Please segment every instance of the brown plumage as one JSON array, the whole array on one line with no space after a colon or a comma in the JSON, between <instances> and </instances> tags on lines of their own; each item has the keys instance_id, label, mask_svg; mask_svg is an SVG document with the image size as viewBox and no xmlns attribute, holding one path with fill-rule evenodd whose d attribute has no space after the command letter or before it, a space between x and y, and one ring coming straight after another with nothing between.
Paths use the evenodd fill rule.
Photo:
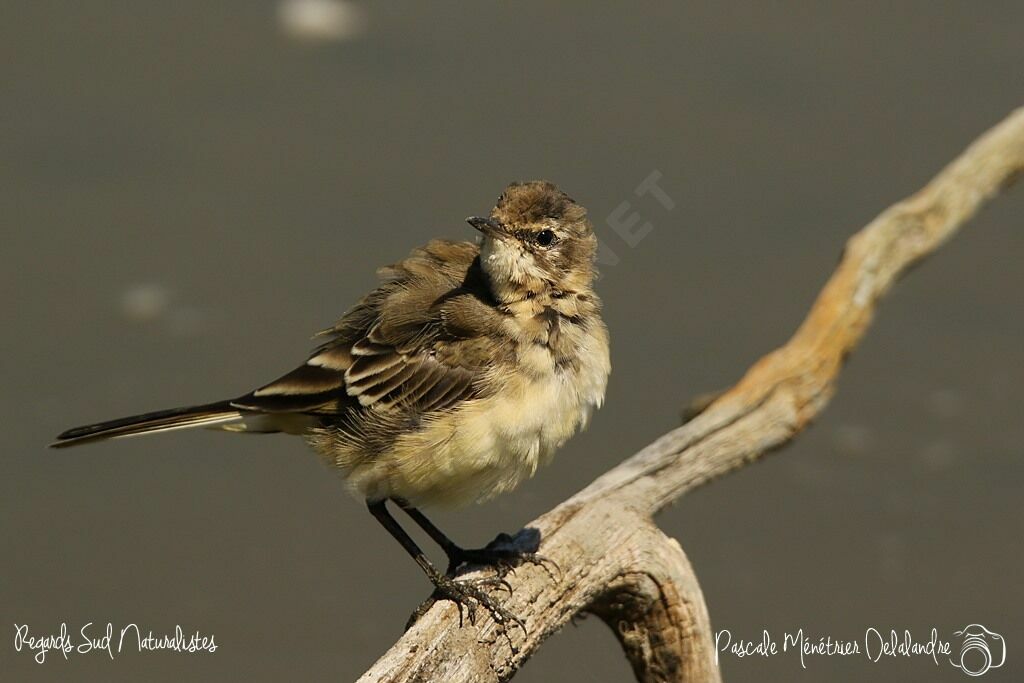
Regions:
<instances>
[{"instance_id":1,"label":"brown plumage","mask_svg":"<svg viewBox=\"0 0 1024 683\"><path fill-rule=\"evenodd\" d=\"M65 431L53 445L61 447L115 437L200 426L243 432L287 432L301 435L339 470L393 534L400 534L382 516L382 502L459 504L484 499L511 488L534 473L602 402L609 369L607 332L600 318L600 301L592 291L596 238L583 208L549 182L536 181L509 185L488 217L467 220L484 235L479 243L433 240L400 262L380 269L381 284L320 335L322 340L304 364L276 380L236 399L120 419Z\"/></svg>"}]
</instances>

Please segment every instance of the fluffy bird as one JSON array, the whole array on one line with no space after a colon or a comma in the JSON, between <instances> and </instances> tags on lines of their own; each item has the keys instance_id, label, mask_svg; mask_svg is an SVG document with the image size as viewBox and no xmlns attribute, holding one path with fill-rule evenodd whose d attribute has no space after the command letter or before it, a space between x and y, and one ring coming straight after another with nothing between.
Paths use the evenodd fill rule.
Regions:
<instances>
[{"instance_id":1,"label":"fluffy bird","mask_svg":"<svg viewBox=\"0 0 1024 683\"><path fill-rule=\"evenodd\" d=\"M512 489L535 473L567 439L587 424L592 412L602 404L610 369L608 331L601 318L601 303L593 289L597 240L584 208L550 182L536 181L509 184L488 216L466 219L482 235L477 242L431 241L400 262L380 269L381 284L320 335L322 342L302 365L276 380L242 396L213 403L149 413L71 429L57 436L57 448L108 439L197 427L249 433L283 432L300 436L339 471L380 522L418 563L435 587L435 597L487 608L498 621L515 620L473 582L455 580L460 566L537 561L538 556L495 543L481 549L464 549L452 542L418 510L423 505L453 506L485 500ZM444 574L435 568L387 509L388 500L406 512L446 553L450 564Z\"/></svg>"}]
</instances>

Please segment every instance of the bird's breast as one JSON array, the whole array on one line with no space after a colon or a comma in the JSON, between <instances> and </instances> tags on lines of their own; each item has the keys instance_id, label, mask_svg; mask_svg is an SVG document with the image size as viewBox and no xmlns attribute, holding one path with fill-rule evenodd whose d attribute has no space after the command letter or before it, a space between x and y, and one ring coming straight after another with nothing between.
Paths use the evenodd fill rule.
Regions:
<instances>
[{"instance_id":1,"label":"bird's breast","mask_svg":"<svg viewBox=\"0 0 1024 683\"><path fill-rule=\"evenodd\" d=\"M349 471L350 482L369 497L402 497L418 505L440 504L448 507L487 499L511 489L535 474L565 441L586 424L592 411L602 403L609 370L607 335L599 321L597 329L564 329L560 336L576 343L572 363L560 362L558 351L545 344L526 341L515 346L514 362L491 367L488 380L493 390L483 397L464 401L454 408L424 417L421 427L396 439L391 449Z\"/></svg>"},{"instance_id":2,"label":"bird's breast","mask_svg":"<svg viewBox=\"0 0 1024 683\"><path fill-rule=\"evenodd\" d=\"M488 397L468 402L456 411L443 429L447 435L442 461L447 467L445 478L436 480L427 496L445 504L484 500L511 489L535 474L573 434L586 425L592 412L602 404L610 368L606 332L598 320L599 327L593 331L578 327L563 328L563 338L575 344L572 363L560 362L560 352L546 344L524 343L516 348L516 366L498 370L494 379L502 388Z\"/></svg>"}]
</instances>

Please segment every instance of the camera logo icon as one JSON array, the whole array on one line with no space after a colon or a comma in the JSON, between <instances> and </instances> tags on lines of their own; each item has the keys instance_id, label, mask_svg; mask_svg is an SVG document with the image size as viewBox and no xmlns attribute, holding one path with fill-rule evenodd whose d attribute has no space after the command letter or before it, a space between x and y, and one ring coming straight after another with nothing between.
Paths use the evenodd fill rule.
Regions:
<instances>
[{"instance_id":1,"label":"camera logo icon","mask_svg":"<svg viewBox=\"0 0 1024 683\"><path fill-rule=\"evenodd\" d=\"M963 636L964 639L957 658L950 658L950 663L955 667L960 669L969 676L981 676L991 669L998 668L1005 664L1006 654L1005 639L1000 635L979 624L971 624L956 632L953 636Z\"/></svg>"}]
</instances>

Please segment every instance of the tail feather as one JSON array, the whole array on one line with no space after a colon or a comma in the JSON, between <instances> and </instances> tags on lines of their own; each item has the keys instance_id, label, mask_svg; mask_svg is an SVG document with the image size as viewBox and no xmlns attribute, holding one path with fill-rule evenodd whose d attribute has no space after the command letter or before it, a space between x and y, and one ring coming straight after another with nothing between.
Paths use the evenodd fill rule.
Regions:
<instances>
[{"instance_id":1,"label":"tail feather","mask_svg":"<svg viewBox=\"0 0 1024 683\"><path fill-rule=\"evenodd\" d=\"M56 448L67 447L102 440L165 431L198 427L224 425L243 420L243 414L227 400L209 404L158 411L70 429L60 434L50 446Z\"/></svg>"}]
</instances>

